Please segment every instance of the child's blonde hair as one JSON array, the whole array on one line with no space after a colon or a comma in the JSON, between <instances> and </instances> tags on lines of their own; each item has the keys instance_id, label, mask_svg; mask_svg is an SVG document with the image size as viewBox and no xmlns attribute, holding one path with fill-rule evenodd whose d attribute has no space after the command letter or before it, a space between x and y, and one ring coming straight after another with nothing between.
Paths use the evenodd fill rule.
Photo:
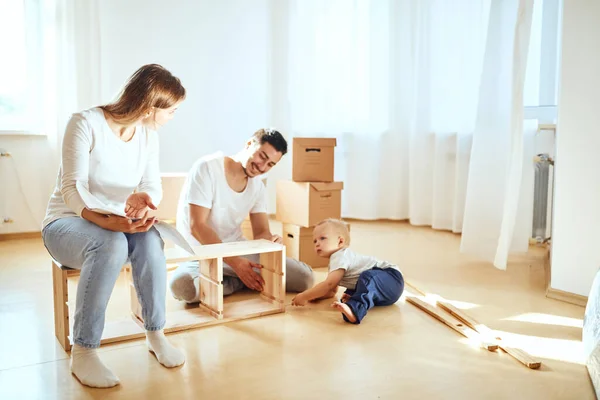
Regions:
<instances>
[{"instance_id":1,"label":"child's blonde hair","mask_svg":"<svg viewBox=\"0 0 600 400\"><path fill-rule=\"evenodd\" d=\"M344 247L349 247L350 243L350 234L348 224L343 221L339 219L332 218L328 218L319 222L316 226L328 224L332 227L337 234L344 238Z\"/></svg>"}]
</instances>

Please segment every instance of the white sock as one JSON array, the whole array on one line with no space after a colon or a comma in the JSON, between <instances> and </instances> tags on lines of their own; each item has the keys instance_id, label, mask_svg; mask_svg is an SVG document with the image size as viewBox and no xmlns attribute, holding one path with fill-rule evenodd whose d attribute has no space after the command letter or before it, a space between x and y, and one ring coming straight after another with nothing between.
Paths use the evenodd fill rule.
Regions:
<instances>
[{"instance_id":1,"label":"white sock","mask_svg":"<svg viewBox=\"0 0 600 400\"><path fill-rule=\"evenodd\" d=\"M98 356L96 349L86 348L74 344L71 354L71 371L79 380L82 384L93 387L104 388L114 387L120 383L118 377L113 374L102 362Z\"/></svg>"},{"instance_id":2,"label":"white sock","mask_svg":"<svg viewBox=\"0 0 600 400\"><path fill-rule=\"evenodd\" d=\"M146 331L147 345L149 350L155 354L159 362L166 367L176 367L182 365L185 361L185 356L180 350L172 346L167 340L162 329L158 331Z\"/></svg>"}]
</instances>

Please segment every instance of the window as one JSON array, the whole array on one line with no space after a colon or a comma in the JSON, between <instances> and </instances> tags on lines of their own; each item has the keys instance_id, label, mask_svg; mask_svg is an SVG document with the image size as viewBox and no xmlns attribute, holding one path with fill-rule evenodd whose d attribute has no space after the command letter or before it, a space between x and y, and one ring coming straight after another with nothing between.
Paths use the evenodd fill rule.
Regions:
<instances>
[{"instance_id":1,"label":"window","mask_svg":"<svg viewBox=\"0 0 600 400\"><path fill-rule=\"evenodd\" d=\"M0 133L39 133L41 126L41 113L42 99L40 87L42 83L41 76L42 37L39 31L39 0L0 0L0 49L2 49L2 61L0 65Z\"/></svg>"},{"instance_id":2,"label":"window","mask_svg":"<svg viewBox=\"0 0 600 400\"><path fill-rule=\"evenodd\" d=\"M559 64L559 55L560 37L559 33L561 0L536 0L534 6L526 74L524 95L525 117L529 119L538 119L540 123L554 123L557 115Z\"/></svg>"}]
</instances>

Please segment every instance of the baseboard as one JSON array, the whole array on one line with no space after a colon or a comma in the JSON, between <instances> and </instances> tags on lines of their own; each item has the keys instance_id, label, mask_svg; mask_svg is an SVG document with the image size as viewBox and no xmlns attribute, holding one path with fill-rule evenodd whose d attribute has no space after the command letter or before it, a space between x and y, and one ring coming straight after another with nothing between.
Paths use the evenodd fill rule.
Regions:
<instances>
[{"instance_id":1,"label":"baseboard","mask_svg":"<svg viewBox=\"0 0 600 400\"><path fill-rule=\"evenodd\" d=\"M549 298L561 301L580 306L584 307L587 305L588 297L556 289L549 287L546 292L546 297Z\"/></svg>"},{"instance_id":2,"label":"baseboard","mask_svg":"<svg viewBox=\"0 0 600 400\"><path fill-rule=\"evenodd\" d=\"M5 234L0 233L0 241L16 240L31 239L38 239L42 237L41 235L41 231L35 231L33 232L25 232L7 233L3 233Z\"/></svg>"}]
</instances>

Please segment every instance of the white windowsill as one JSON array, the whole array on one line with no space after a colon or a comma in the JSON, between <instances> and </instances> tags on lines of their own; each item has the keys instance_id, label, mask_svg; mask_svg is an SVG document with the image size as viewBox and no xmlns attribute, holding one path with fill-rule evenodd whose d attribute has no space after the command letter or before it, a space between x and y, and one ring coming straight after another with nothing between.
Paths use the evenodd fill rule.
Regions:
<instances>
[{"instance_id":1,"label":"white windowsill","mask_svg":"<svg viewBox=\"0 0 600 400\"><path fill-rule=\"evenodd\" d=\"M46 135L48 134L39 132L31 131L8 130L7 130L0 130L0 136L8 136L21 137L30 136L43 137L48 136Z\"/></svg>"}]
</instances>

